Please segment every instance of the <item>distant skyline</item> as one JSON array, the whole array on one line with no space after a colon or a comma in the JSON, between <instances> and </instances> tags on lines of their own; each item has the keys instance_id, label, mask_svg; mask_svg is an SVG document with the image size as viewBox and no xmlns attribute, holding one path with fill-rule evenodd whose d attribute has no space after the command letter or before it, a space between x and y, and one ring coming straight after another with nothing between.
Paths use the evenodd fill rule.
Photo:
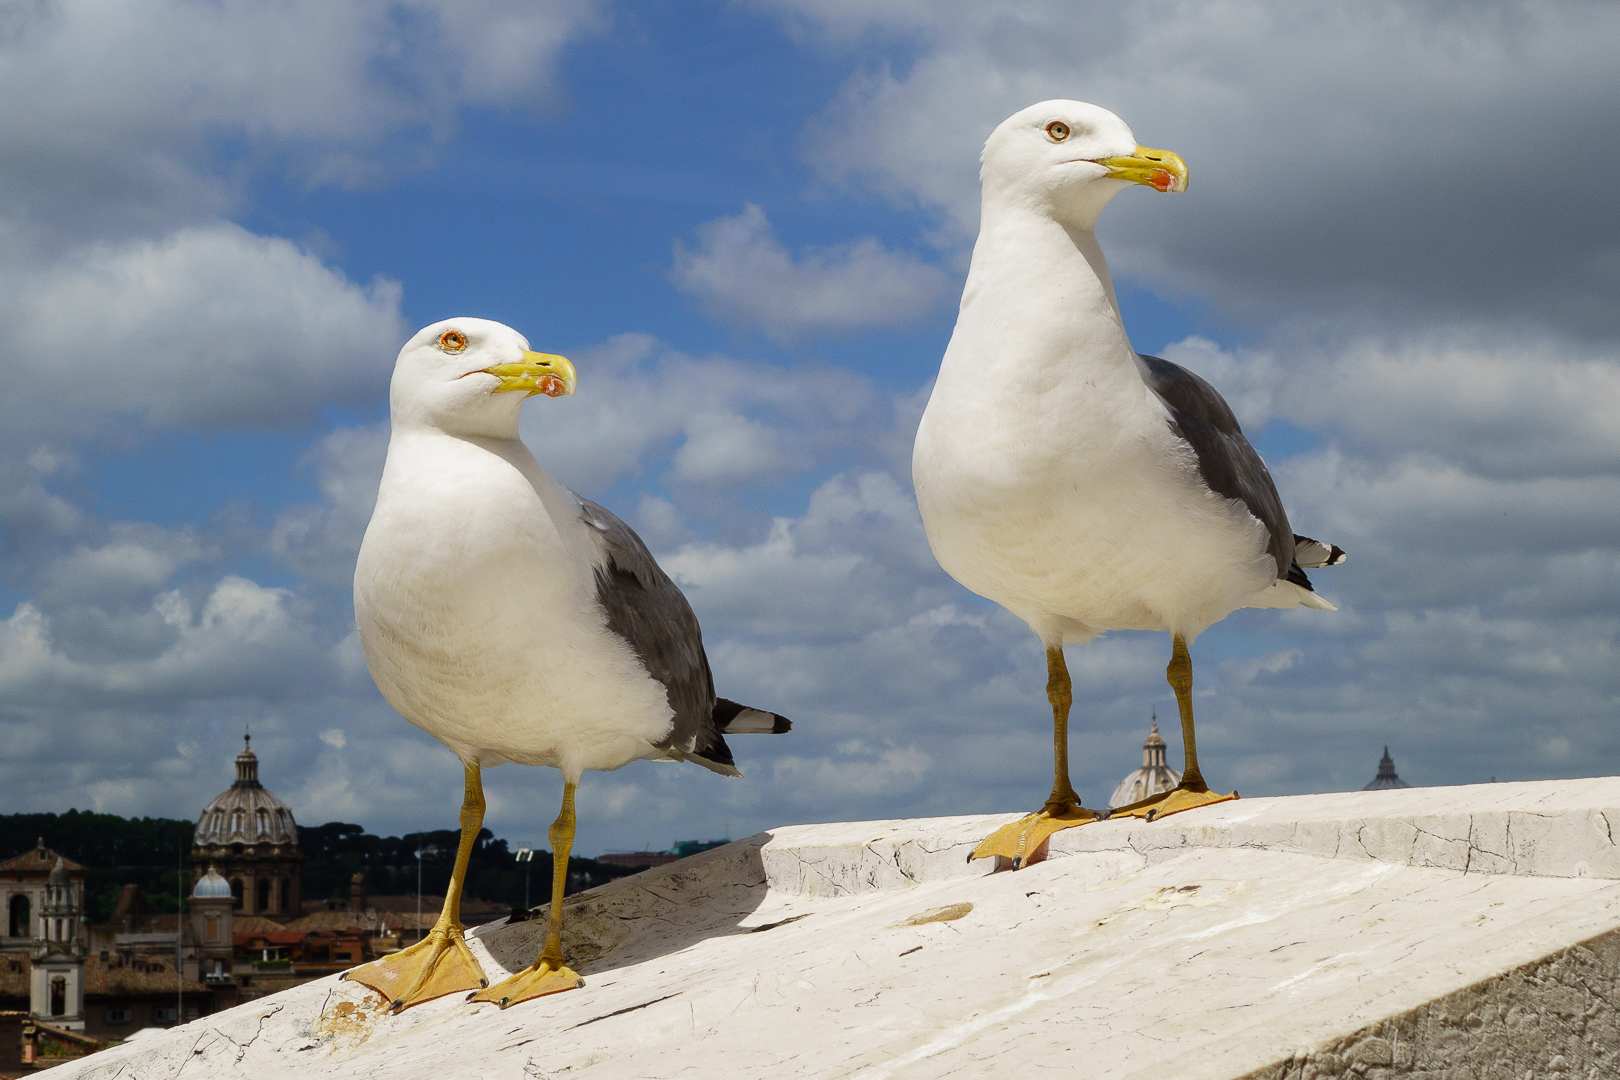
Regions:
<instances>
[{"instance_id":1,"label":"distant skyline","mask_svg":"<svg viewBox=\"0 0 1620 1080\"><path fill-rule=\"evenodd\" d=\"M53 0L0 16L0 598L0 813L77 809L190 818L226 783L247 722L268 784L304 822L353 821L380 835L454 827L461 773L447 751L396 716L371 685L354 636L349 580L385 449L387 380L397 348L420 325L462 313L501 320L578 367L578 396L526 405L523 434L549 471L635 525L695 605L721 693L792 717L791 736L734 740L744 781L648 762L584 779L577 850L590 854L803 822L1028 810L1049 786L1050 734L1039 645L1023 625L946 578L926 548L910 486L909 443L950 329L976 226L978 148L997 121L1042 97L1080 97L1115 110L1144 144L1177 150L1192 172L1187 194L1121 193L1099 226L1135 346L1191 367L1220 387L1272 467L1296 531L1341 544L1350 561L1312 576L1340 613L1239 611L1194 646L1201 759L1211 783L1252 795L1360 789L1388 742L1406 780L1422 785L1620 774L1620 73L1620 8L1582 2L1328 5L815 0L316 3ZM1071 750L1077 787L1096 806L1137 763L1150 709L1174 716L1164 635L1120 634L1068 652L1076 693ZM488 772L489 828L514 842L541 840L559 797L557 773L508 765ZM1179 768L1179 727L1161 726Z\"/></svg>"}]
</instances>

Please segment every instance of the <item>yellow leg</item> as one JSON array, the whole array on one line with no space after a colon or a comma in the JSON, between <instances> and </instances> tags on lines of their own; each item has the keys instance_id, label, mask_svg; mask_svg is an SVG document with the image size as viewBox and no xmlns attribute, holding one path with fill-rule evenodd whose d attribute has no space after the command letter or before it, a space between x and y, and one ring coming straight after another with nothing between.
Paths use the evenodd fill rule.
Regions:
<instances>
[{"instance_id":1,"label":"yellow leg","mask_svg":"<svg viewBox=\"0 0 1620 1080\"><path fill-rule=\"evenodd\" d=\"M1098 814L1083 807L1071 784L1068 767L1067 723L1072 703L1072 686L1062 648L1047 648L1048 681L1047 694L1053 711L1054 733L1054 787L1042 810L999 829L981 842L971 855L970 860L997 855L1009 858L1015 869L1041 861L1045 857L1047 839L1058 831L1097 820Z\"/></svg>"},{"instance_id":2,"label":"yellow leg","mask_svg":"<svg viewBox=\"0 0 1620 1080\"><path fill-rule=\"evenodd\" d=\"M481 828L485 809L479 765L472 764L465 766L465 794L460 818L461 832L456 861L441 914L425 938L400 951L344 973L342 978L366 985L382 993L390 1002L390 1010L395 1013L441 996L486 986L488 982L465 942L464 929L459 918L459 903L471 851Z\"/></svg>"},{"instance_id":3,"label":"yellow leg","mask_svg":"<svg viewBox=\"0 0 1620 1080\"><path fill-rule=\"evenodd\" d=\"M541 954L531 966L493 986L469 995L468 1000L494 1002L502 1009L526 1000L584 986L584 980L564 963L561 946L562 916L568 862L574 837L576 821L574 807L576 784L565 783L562 809L548 832L553 854L553 882L546 937Z\"/></svg>"},{"instance_id":4,"label":"yellow leg","mask_svg":"<svg viewBox=\"0 0 1620 1080\"><path fill-rule=\"evenodd\" d=\"M1173 639L1172 658L1167 668L1167 679L1176 694L1182 725L1185 761L1182 781L1175 789L1114 810L1110 817L1134 816L1154 820L1197 807L1239 798L1237 792L1221 795L1210 791L1198 766L1191 693L1192 685L1192 665L1184 638L1178 634Z\"/></svg>"}]
</instances>

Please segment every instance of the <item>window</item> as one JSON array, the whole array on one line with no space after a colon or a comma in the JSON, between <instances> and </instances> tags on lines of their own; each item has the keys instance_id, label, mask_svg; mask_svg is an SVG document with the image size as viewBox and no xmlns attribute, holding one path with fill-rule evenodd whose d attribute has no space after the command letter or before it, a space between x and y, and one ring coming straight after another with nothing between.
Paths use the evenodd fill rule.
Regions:
<instances>
[{"instance_id":1,"label":"window","mask_svg":"<svg viewBox=\"0 0 1620 1080\"><path fill-rule=\"evenodd\" d=\"M258 832L261 837L268 835L270 830L270 816L267 810L263 809L258 809L256 815Z\"/></svg>"},{"instance_id":2,"label":"window","mask_svg":"<svg viewBox=\"0 0 1620 1080\"><path fill-rule=\"evenodd\" d=\"M255 913L266 911L270 909L270 900L271 884L268 878L259 878L256 884L256 905L254 909Z\"/></svg>"},{"instance_id":3,"label":"window","mask_svg":"<svg viewBox=\"0 0 1620 1080\"><path fill-rule=\"evenodd\" d=\"M292 884L290 878L285 876L280 879L278 898L278 911L287 912L291 910L292 898Z\"/></svg>"},{"instance_id":4,"label":"window","mask_svg":"<svg viewBox=\"0 0 1620 1080\"><path fill-rule=\"evenodd\" d=\"M9 905L9 937L32 937L30 903L28 897L23 894L12 895Z\"/></svg>"},{"instance_id":5,"label":"window","mask_svg":"<svg viewBox=\"0 0 1620 1080\"><path fill-rule=\"evenodd\" d=\"M118 1026L130 1023L133 1019L133 1010L128 1008L110 1008L105 1011L105 1020L108 1025Z\"/></svg>"},{"instance_id":6,"label":"window","mask_svg":"<svg viewBox=\"0 0 1620 1080\"><path fill-rule=\"evenodd\" d=\"M220 938L220 934L219 919L217 914L210 913L206 918L205 940L209 942L218 942Z\"/></svg>"},{"instance_id":7,"label":"window","mask_svg":"<svg viewBox=\"0 0 1620 1080\"><path fill-rule=\"evenodd\" d=\"M152 1008L152 1018L155 1023L175 1023L178 1019L178 1012L176 1008L172 1007L161 1007Z\"/></svg>"},{"instance_id":8,"label":"window","mask_svg":"<svg viewBox=\"0 0 1620 1080\"><path fill-rule=\"evenodd\" d=\"M64 1016L66 1012L66 978L59 975L51 978L49 985L49 1005L50 1015L54 1017Z\"/></svg>"}]
</instances>

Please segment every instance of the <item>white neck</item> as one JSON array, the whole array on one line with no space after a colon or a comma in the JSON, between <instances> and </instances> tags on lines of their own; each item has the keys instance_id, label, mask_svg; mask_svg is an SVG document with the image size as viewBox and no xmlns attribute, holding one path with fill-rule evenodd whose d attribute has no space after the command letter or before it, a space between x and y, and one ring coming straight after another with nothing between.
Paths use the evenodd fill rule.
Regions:
<instances>
[{"instance_id":1,"label":"white neck","mask_svg":"<svg viewBox=\"0 0 1620 1080\"><path fill-rule=\"evenodd\" d=\"M1080 349L1088 359L1135 367L1135 354L1123 324L1105 259L1092 230L1057 222L1045 214L1022 208L986 205L965 288L954 338L975 342L1003 338L1015 327L1026 359L1071 357Z\"/></svg>"}]
</instances>

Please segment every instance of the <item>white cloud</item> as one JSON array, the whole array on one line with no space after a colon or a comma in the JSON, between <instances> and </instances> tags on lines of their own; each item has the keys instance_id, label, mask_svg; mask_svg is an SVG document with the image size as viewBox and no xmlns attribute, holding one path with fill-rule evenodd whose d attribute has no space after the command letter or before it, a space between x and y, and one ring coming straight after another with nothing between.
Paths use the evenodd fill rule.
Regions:
<instances>
[{"instance_id":1,"label":"white cloud","mask_svg":"<svg viewBox=\"0 0 1620 1080\"><path fill-rule=\"evenodd\" d=\"M670 483L719 487L771 481L804 469L831 449L867 446L887 432L891 405L868 378L855 372L806 364L787 369L716 356L694 358L672 350L646 335L627 334L573 355L581 384L575 397L531 404L523 413L522 432L541 462L562 481L586 493L609 489L623 478L639 478L668 459L670 467L659 475Z\"/></svg>"},{"instance_id":2,"label":"white cloud","mask_svg":"<svg viewBox=\"0 0 1620 1080\"><path fill-rule=\"evenodd\" d=\"M462 105L543 106L555 98L551 80L556 53L566 41L605 24L594 3L582 0L535 5L504 0L447 3L425 0L358 5L252 0L201 6L176 0L112 7L90 0L12 7L0 48L0 121L10 151L0 163L0 191L27 201L29 221L79 236L152 230L213 217L236 198L228 179L207 166L211 140L230 137L312 181L369 182L420 163L425 146L447 133Z\"/></svg>"},{"instance_id":3,"label":"white cloud","mask_svg":"<svg viewBox=\"0 0 1620 1080\"><path fill-rule=\"evenodd\" d=\"M0 325L9 326L2 362L10 383L5 414L13 438L31 432L83 436L94 432L107 416L134 415L151 427L211 431L246 427L267 429L308 422L324 404L373 399L391 367L390 344L402 336L398 284L382 281L360 288L285 240L264 238L224 224L183 230L157 242L140 241L88 249L45 270L0 269L7 286L0 308Z\"/></svg>"},{"instance_id":4,"label":"white cloud","mask_svg":"<svg viewBox=\"0 0 1620 1080\"><path fill-rule=\"evenodd\" d=\"M268 540L271 553L284 564L312 580L346 591L352 583L355 560L375 503L386 453L389 431L384 423L361 428L339 428L323 436L305 456L303 466L317 470L319 488L324 498L321 503L286 506L278 514Z\"/></svg>"},{"instance_id":5,"label":"white cloud","mask_svg":"<svg viewBox=\"0 0 1620 1080\"><path fill-rule=\"evenodd\" d=\"M1204 339L1189 339L1165 350L1165 357L1199 372L1219 386L1245 425L1258 425L1275 416L1305 428L1330 431L1350 441L1357 454L1378 462L1426 454L1431 461L1448 459L1482 475L1504 478L1582 477L1620 472L1620 420L1613 408L1620 399L1620 352L1540 334L1478 341L1473 334L1453 331L1408 335L1393 341L1357 335L1325 349L1321 345L1279 346L1226 352Z\"/></svg>"},{"instance_id":6,"label":"white cloud","mask_svg":"<svg viewBox=\"0 0 1620 1080\"><path fill-rule=\"evenodd\" d=\"M699 413L688 418L684 426L685 440L674 457L672 475L675 479L708 483L736 480L780 471L792 461L782 450L780 433L762 424L733 413Z\"/></svg>"},{"instance_id":7,"label":"white cloud","mask_svg":"<svg viewBox=\"0 0 1620 1080\"><path fill-rule=\"evenodd\" d=\"M699 243L694 251L676 242L671 278L677 287L696 296L711 315L741 328L759 328L781 342L810 334L844 332L863 327L908 323L935 308L949 290L952 278L940 268L908 254L890 251L872 237L827 249L806 249L796 259L780 242L760 206L749 204L740 215L716 219L697 228Z\"/></svg>"}]
</instances>

